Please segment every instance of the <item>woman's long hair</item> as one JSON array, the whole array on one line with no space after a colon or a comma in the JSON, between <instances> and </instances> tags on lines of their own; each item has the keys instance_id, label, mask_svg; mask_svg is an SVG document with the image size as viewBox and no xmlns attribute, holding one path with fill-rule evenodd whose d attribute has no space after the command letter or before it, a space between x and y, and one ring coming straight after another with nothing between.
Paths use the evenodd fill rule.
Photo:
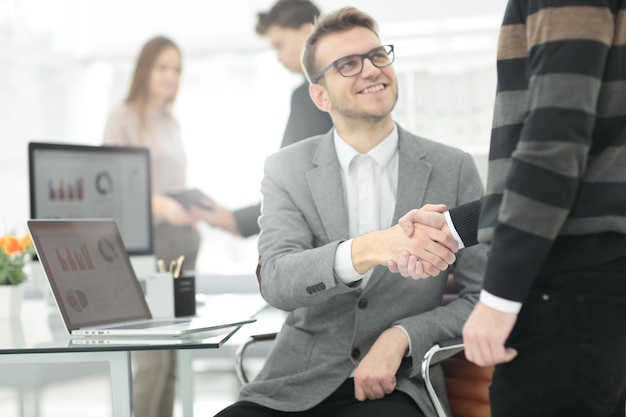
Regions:
<instances>
[{"instance_id":1,"label":"woman's long hair","mask_svg":"<svg viewBox=\"0 0 626 417\"><path fill-rule=\"evenodd\" d=\"M149 92L150 75L156 60L159 55L164 49L173 48L181 55L179 47L171 40L162 36L158 36L149 40L143 47L138 58L129 92L124 102L137 108L139 116L140 128L144 131L147 127L147 107L150 91ZM170 109L176 97L177 90L170 99L166 102L166 108Z\"/></svg>"}]
</instances>

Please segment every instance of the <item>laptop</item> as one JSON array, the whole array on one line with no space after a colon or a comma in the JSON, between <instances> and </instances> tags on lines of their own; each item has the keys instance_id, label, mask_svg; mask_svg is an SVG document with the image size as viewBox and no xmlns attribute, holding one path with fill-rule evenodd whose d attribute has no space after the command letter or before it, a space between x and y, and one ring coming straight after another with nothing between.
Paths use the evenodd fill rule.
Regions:
<instances>
[{"instance_id":1,"label":"laptop","mask_svg":"<svg viewBox=\"0 0 626 417\"><path fill-rule=\"evenodd\" d=\"M152 317L139 282L133 270L126 250L115 222L111 219L58 219L52 220L32 219L27 222L32 240L68 332L74 336L142 336L146 337L181 336L237 326L257 321L250 317L192 317L165 319Z\"/></svg>"}]
</instances>

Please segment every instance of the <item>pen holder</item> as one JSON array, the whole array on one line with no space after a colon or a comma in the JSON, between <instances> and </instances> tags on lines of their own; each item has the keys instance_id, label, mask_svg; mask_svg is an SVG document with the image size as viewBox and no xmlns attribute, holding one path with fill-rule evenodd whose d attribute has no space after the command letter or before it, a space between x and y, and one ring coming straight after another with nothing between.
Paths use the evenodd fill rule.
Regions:
<instances>
[{"instance_id":1,"label":"pen holder","mask_svg":"<svg viewBox=\"0 0 626 417\"><path fill-rule=\"evenodd\" d=\"M195 297L196 293L195 288L195 276L194 271L183 271L178 279L174 279L174 309L175 317L194 316L196 313L196 304Z\"/></svg>"},{"instance_id":2,"label":"pen holder","mask_svg":"<svg viewBox=\"0 0 626 417\"><path fill-rule=\"evenodd\" d=\"M195 276L193 271L183 271L178 279L174 279L171 273L167 272L158 272L147 276L145 283L145 297L153 317L160 318L167 318L188 316L192 316L196 314L195 293Z\"/></svg>"}]
</instances>

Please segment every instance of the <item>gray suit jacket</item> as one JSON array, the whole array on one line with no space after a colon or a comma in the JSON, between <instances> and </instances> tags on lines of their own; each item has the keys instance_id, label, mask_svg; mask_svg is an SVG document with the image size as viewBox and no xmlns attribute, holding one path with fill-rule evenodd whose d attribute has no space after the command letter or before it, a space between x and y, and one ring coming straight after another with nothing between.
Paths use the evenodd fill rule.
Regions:
<instances>
[{"instance_id":1,"label":"gray suit jacket","mask_svg":"<svg viewBox=\"0 0 626 417\"><path fill-rule=\"evenodd\" d=\"M459 299L446 306L441 306L447 273L427 280L406 279L382 266L376 267L365 288L350 288L335 278L333 268L335 251L340 242L349 239L348 218L339 165L331 133L314 137L280 151L267 159L262 187L263 207L260 221L259 252L261 257L262 295L272 305L289 313L264 367L256 379L242 388L239 398L284 411L298 411L311 408L331 394L350 374L382 331L396 324L402 325L410 334L412 353L403 363L397 375L397 388L412 396L428 417L435 415L419 376L421 358L435 340L461 335L462 326L474 305L481 287L486 251L482 245L463 250L457 256L454 276L463 288ZM471 156L457 149L417 137L399 127L399 177L394 223L405 213L426 203L443 203L451 207L477 199L482 195L483 187ZM433 371L436 386L443 391L443 380L440 369Z\"/></svg>"}]
</instances>

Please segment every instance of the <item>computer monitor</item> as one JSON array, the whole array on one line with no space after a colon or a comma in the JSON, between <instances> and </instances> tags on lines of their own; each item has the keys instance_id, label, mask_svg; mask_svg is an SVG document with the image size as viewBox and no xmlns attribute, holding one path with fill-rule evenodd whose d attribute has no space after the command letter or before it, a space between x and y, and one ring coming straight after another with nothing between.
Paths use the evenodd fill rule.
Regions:
<instances>
[{"instance_id":1,"label":"computer monitor","mask_svg":"<svg viewBox=\"0 0 626 417\"><path fill-rule=\"evenodd\" d=\"M28 149L29 167L30 217L37 219L72 218L113 218L118 227L136 273L139 278L145 277L156 270L156 260L154 254L152 225L150 155L148 148L108 146L91 146L70 144L31 142Z\"/></svg>"}]
</instances>

